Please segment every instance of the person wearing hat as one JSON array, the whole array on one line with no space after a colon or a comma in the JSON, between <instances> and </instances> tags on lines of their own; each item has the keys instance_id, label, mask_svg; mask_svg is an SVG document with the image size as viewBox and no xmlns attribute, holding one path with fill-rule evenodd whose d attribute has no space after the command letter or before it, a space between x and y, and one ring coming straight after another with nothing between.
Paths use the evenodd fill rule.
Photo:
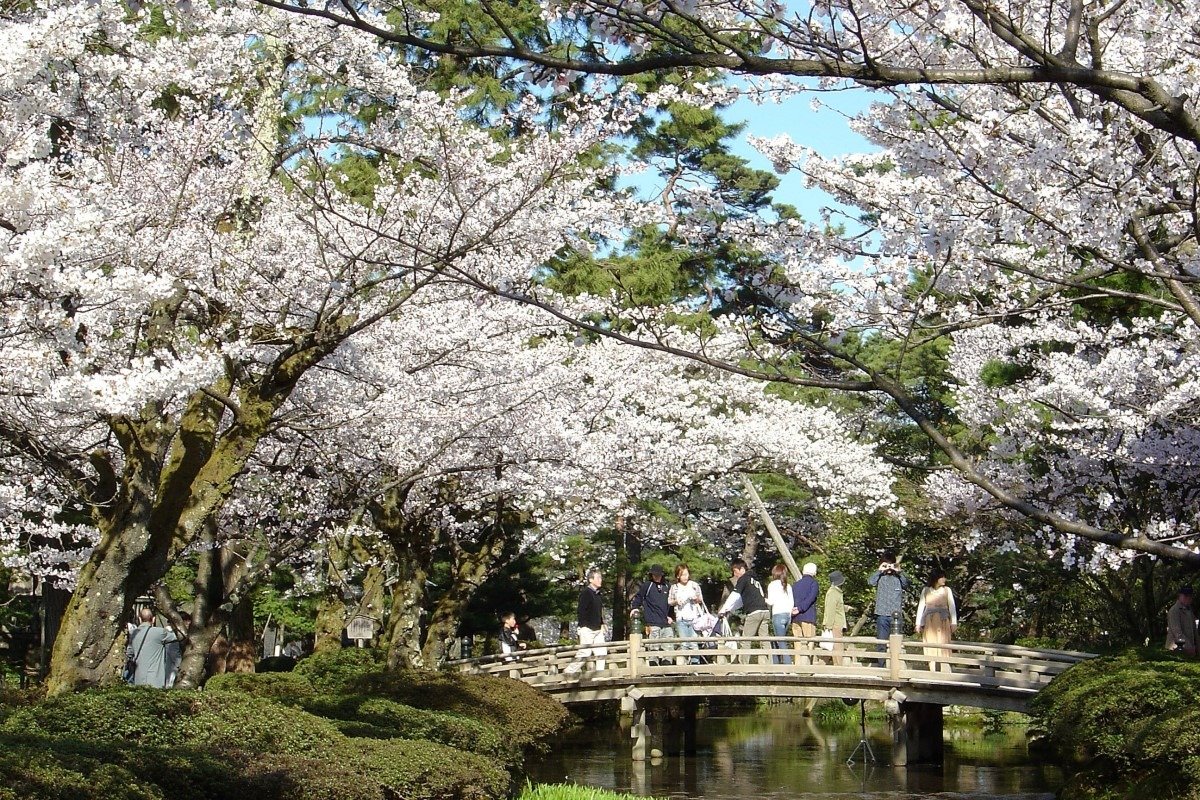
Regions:
<instances>
[{"instance_id":1,"label":"person wearing hat","mask_svg":"<svg viewBox=\"0 0 1200 800\"><path fill-rule=\"evenodd\" d=\"M843 635L847 625L846 612L842 588L845 578L841 571L832 571L829 576L830 586L825 595L822 626L824 630L828 630L834 639L831 659L831 663L835 665L842 665L844 658L844 645L839 640Z\"/></svg>"},{"instance_id":2,"label":"person wearing hat","mask_svg":"<svg viewBox=\"0 0 1200 800\"><path fill-rule=\"evenodd\" d=\"M648 638L661 638L673 636L674 632L672 628L673 620L669 604L669 589L664 580L665 570L660 564L653 564L648 571L649 579L638 588L637 594L631 599L631 613L640 614L644 635Z\"/></svg>"},{"instance_id":3,"label":"person wearing hat","mask_svg":"<svg viewBox=\"0 0 1200 800\"><path fill-rule=\"evenodd\" d=\"M1196 619L1192 604L1193 589L1189 586L1184 586L1179 590L1177 599L1168 612L1168 627L1166 643L1166 649L1173 651L1181 651L1184 655L1194 658L1197 654L1197 642Z\"/></svg>"}]
</instances>

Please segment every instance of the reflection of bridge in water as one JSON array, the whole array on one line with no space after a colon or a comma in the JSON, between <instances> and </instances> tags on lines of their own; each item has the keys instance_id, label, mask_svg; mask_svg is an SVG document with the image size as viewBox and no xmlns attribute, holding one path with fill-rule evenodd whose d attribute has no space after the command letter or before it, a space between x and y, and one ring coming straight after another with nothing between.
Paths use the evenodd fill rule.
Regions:
<instances>
[{"instance_id":1,"label":"reflection of bridge in water","mask_svg":"<svg viewBox=\"0 0 1200 800\"><path fill-rule=\"evenodd\" d=\"M567 704L617 700L635 715L634 758L644 757L648 705L671 706L673 714L685 718L682 733L686 743L698 700L717 697L779 698L835 698L888 701L893 731L893 764L941 759L942 706L959 705L1006 711L1027 711L1029 700L1054 677L1092 654L955 641L936 647L894 636L886 642L865 636L830 640L779 637L752 640L734 637L695 639L663 638L646 639L636 635L625 641L606 643L600 652L575 646L523 651L518 658L492 656L456 662L463 671L512 677L539 688ZM706 649L680 649L697 641L716 646ZM782 655L794 663L774 663L772 657ZM819 648L821 642L834 645L834 652ZM776 642L788 649L774 649Z\"/></svg>"}]
</instances>

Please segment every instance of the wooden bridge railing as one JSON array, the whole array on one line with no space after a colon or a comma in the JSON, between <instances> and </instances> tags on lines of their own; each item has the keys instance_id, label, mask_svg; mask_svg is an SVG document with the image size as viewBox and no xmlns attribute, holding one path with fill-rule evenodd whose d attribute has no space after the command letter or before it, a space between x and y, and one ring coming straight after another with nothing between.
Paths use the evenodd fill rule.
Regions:
<instances>
[{"instance_id":1,"label":"wooden bridge railing","mask_svg":"<svg viewBox=\"0 0 1200 800\"><path fill-rule=\"evenodd\" d=\"M686 678L690 682L706 677L757 675L769 682L774 677L801 675L844 685L848 682L876 685L921 684L948 686L959 684L986 691L1032 694L1072 665L1093 656L1086 653L981 643L953 642L935 646L896 636L885 642L871 637L848 637L834 640L814 638L774 637L759 639L724 637L718 639L644 638L635 635L630 640L605 643L602 656L578 645L524 651L516 657L498 655L456 662L455 666L466 671L513 677L552 692L568 691L583 680L635 684L653 678ZM820 642L833 643L835 651L820 649ZM704 649L683 649L698 643L711 645ZM774 663L779 656L791 663ZM787 649L775 649L776 642Z\"/></svg>"}]
</instances>

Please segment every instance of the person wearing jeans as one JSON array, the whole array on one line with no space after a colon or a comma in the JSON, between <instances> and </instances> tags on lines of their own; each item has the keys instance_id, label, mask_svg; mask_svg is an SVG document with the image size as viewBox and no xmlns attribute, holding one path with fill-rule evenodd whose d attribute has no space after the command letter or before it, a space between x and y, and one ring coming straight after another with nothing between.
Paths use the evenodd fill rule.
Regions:
<instances>
[{"instance_id":1,"label":"person wearing jeans","mask_svg":"<svg viewBox=\"0 0 1200 800\"><path fill-rule=\"evenodd\" d=\"M704 609L702 593L699 584L690 580L690 571L687 563L679 563L675 569L675 582L671 585L668 595L668 604L674 611L676 633L679 638L694 638L698 635L693 625ZM682 650L697 650L697 643L688 642L681 645ZM679 655L676 659L676 665L684 665L689 659ZM689 660L694 663L699 663L694 656Z\"/></svg>"},{"instance_id":2,"label":"person wearing jeans","mask_svg":"<svg viewBox=\"0 0 1200 800\"><path fill-rule=\"evenodd\" d=\"M791 590L787 580L787 571L785 565L778 563L772 569L772 579L768 586L766 599L770 607L772 635L776 637L788 636L789 631L789 623L795 610ZM791 656L776 653L772 658L774 664L792 664ZM787 642L773 641L773 647L777 650L786 652L788 648Z\"/></svg>"},{"instance_id":3,"label":"person wearing jeans","mask_svg":"<svg viewBox=\"0 0 1200 800\"><path fill-rule=\"evenodd\" d=\"M868 582L876 591L875 610L877 638L885 642L893 635L902 635L903 592L908 586L908 579L900 570L894 553L886 552L877 570L868 577ZM878 660L877 665L882 666L884 662ZM886 644L879 649L886 651Z\"/></svg>"}]
</instances>

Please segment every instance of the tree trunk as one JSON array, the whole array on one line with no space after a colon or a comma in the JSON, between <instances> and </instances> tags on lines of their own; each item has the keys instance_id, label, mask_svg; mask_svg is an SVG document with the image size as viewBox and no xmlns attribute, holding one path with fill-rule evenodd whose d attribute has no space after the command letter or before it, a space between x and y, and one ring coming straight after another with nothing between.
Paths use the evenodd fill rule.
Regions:
<instances>
[{"instance_id":1,"label":"tree trunk","mask_svg":"<svg viewBox=\"0 0 1200 800\"><path fill-rule=\"evenodd\" d=\"M627 627L629 609L628 604L629 591L628 586L630 570L630 541L632 537L627 528L627 524L622 517L618 517L614 530L615 548L612 603L612 624L611 639L615 641L626 639L628 634Z\"/></svg>"},{"instance_id":2,"label":"tree trunk","mask_svg":"<svg viewBox=\"0 0 1200 800\"><path fill-rule=\"evenodd\" d=\"M40 648L38 658L38 674L43 680L46 676L50 665L50 655L58 634L66 608L70 601L71 593L55 587L43 580L41 585L42 601Z\"/></svg>"},{"instance_id":3,"label":"tree trunk","mask_svg":"<svg viewBox=\"0 0 1200 800\"><path fill-rule=\"evenodd\" d=\"M457 636L464 612L483 583L493 572L508 548L508 539L502 526L497 525L495 531L481 545L478 550L472 551L453 543L454 557L451 583L446 592L434 607L422 653L422 662L430 668L439 668L444 664Z\"/></svg>"},{"instance_id":4,"label":"tree trunk","mask_svg":"<svg viewBox=\"0 0 1200 800\"><path fill-rule=\"evenodd\" d=\"M401 566L399 580L392 586L390 611L388 616L387 639L388 643L387 662L389 669L418 669L424 666L421 650L421 616L427 572L418 565L410 562Z\"/></svg>"},{"instance_id":5,"label":"tree trunk","mask_svg":"<svg viewBox=\"0 0 1200 800\"><path fill-rule=\"evenodd\" d=\"M166 570L146 573L136 569L135 564L148 548L150 536L143 526L103 533L95 553L84 567L64 614L52 651L50 669L47 679L47 690L50 695L71 691L86 685L118 684L124 658L123 625L131 619L132 600L147 590L151 581L162 575Z\"/></svg>"},{"instance_id":6,"label":"tree trunk","mask_svg":"<svg viewBox=\"0 0 1200 800\"><path fill-rule=\"evenodd\" d=\"M327 567L326 572L326 590L318 605L314 633L314 652L338 651L342 646L342 634L348 618L348 612L343 583L349 560L349 550L348 543L333 539L326 546Z\"/></svg>"},{"instance_id":7,"label":"tree trunk","mask_svg":"<svg viewBox=\"0 0 1200 800\"><path fill-rule=\"evenodd\" d=\"M258 646L253 615L253 604L248 596L237 603L230 614L227 625L229 642L229 652L226 658L226 671L253 673L258 661Z\"/></svg>"}]
</instances>

